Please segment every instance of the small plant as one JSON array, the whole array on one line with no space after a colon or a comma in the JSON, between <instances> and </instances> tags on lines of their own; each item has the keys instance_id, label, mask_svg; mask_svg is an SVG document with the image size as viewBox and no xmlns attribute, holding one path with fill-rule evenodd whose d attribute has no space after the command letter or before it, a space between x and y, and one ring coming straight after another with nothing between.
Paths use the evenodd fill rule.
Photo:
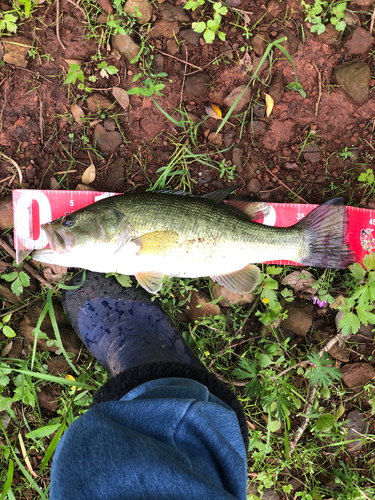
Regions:
<instances>
[{"instance_id":1,"label":"small plant","mask_svg":"<svg viewBox=\"0 0 375 500\"><path fill-rule=\"evenodd\" d=\"M12 315L10 314L2 318L2 320L0 320L0 330L6 337L11 338L16 336L16 334L12 328L8 325L7 324L10 320Z\"/></svg>"},{"instance_id":2,"label":"small plant","mask_svg":"<svg viewBox=\"0 0 375 500\"><path fill-rule=\"evenodd\" d=\"M195 11L199 6L203 6L205 2L205 0L188 0L188 1L184 7L185 9Z\"/></svg>"},{"instance_id":3,"label":"small plant","mask_svg":"<svg viewBox=\"0 0 375 500\"><path fill-rule=\"evenodd\" d=\"M370 187L373 187L375 178L374 175L373 169L367 169L366 172L362 173L358 178L358 181L361 182Z\"/></svg>"},{"instance_id":4,"label":"small plant","mask_svg":"<svg viewBox=\"0 0 375 500\"><path fill-rule=\"evenodd\" d=\"M100 75L104 78L109 78L109 75L113 75L118 73L119 70L114 66L109 66L106 61L101 61L103 62L99 63L97 67L100 71Z\"/></svg>"},{"instance_id":5,"label":"small plant","mask_svg":"<svg viewBox=\"0 0 375 500\"><path fill-rule=\"evenodd\" d=\"M345 160L353 156L353 154L349 149L348 151L348 147L346 146L343 151L339 153L339 156L345 159Z\"/></svg>"},{"instance_id":6,"label":"small plant","mask_svg":"<svg viewBox=\"0 0 375 500\"><path fill-rule=\"evenodd\" d=\"M12 13L12 11L0 11L0 34L4 31L6 30L12 33L16 33L17 29L16 21L18 20L18 16Z\"/></svg>"},{"instance_id":7,"label":"small plant","mask_svg":"<svg viewBox=\"0 0 375 500\"><path fill-rule=\"evenodd\" d=\"M64 82L64 84L71 84L69 83L75 84L78 80L82 82L83 84L84 80L84 74L82 69L80 65L76 63L71 63L73 64L69 64L69 71L66 78Z\"/></svg>"},{"instance_id":8,"label":"small plant","mask_svg":"<svg viewBox=\"0 0 375 500\"><path fill-rule=\"evenodd\" d=\"M304 9L306 16L305 20L312 23L311 32L315 32L319 35L326 30L326 26L329 22L334 25L337 31L343 32L346 28L345 17L345 13L347 2L330 3L324 0L314 0L314 3L310 5L306 3L302 0L301 3Z\"/></svg>"},{"instance_id":9,"label":"small plant","mask_svg":"<svg viewBox=\"0 0 375 500\"><path fill-rule=\"evenodd\" d=\"M0 278L8 282L12 282L11 287L12 292L19 297L22 293L24 288L30 285L30 279L28 275L23 271L18 269L23 265L17 266L14 261L13 266L17 270L9 273L1 275Z\"/></svg>"},{"instance_id":10,"label":"small plant","mask_svg":"<svg viewBox=\"0 0 375 500\"><path fill-rule=\"evenodd\" d=\"M206 22L205 21L197 22L192 23L192 27L195 31L199 33L203 33L203 37L206 43L212 43L215 39L216 34L223 42L225 39L225 33L219 30L223 14L224 16L229 10L219 2L215 2L213 6L215 12L212 19L211 19Z\"/></svg>"},{"instance_id":11,"label":"small plant","mask_svg":"<svg viewBox=\"0 0 375 500\"><path fill-rule=\"evenodd\" d=\"M130 95L144 96L148 97L154 94L154 93L159 96L163 96L161 90L165 88L165 84L158 82L158 79L168 76L167 73L160 73L156 74L149 76L142 82L142 86L138 87L133 87L126 92ZM135 82L139 80L145 74L141 73L136 74L132 81Z\"/></svg>"}]
</instances>

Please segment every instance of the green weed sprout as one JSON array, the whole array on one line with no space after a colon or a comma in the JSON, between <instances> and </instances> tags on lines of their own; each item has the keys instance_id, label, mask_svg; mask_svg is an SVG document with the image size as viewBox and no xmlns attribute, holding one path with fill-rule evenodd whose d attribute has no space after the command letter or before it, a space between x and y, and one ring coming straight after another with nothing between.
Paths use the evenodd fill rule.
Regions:
<instances>
[{"instance_id":1,"label":"green weed sprout","mask_svg":"<svg viewBox=\"0 0 375 500\"><path fill-rule=\"evenodd\" d=\"M11 338L16 336L16 334L12 328L7 325L7 324L10 320L12 315L10 314L1 319L3 320L1 321L0 322L0 330L6 337Z\"/></svg>"},{"instance_id":2,"label":"green weed sprout","mask_svg":"<svg viewBox=\"0 0 375 500\"><path fill-rule=\"evenodd\" d=\"M192 23L192 27L195 31L199 33L203 33L203 37L206 43L212 44L215 39L216 32L221 41L225 41L225 33L219 30L222 17L224 15L228 12L228 9L219 2L215 2L213 6L215 12L212 19L211 19L206 22L205 21L197 22Z\"/></svg>"},{"instance_id":3,"label":"green weed sprout","mask_svg":"<svg viewBox=\"0 0 375 500\"><path fill-rule=\"evenodd\" d=\"M109 66L106 61L101 61L103 62L99 63L97 67L100 71L100 75L104 78L109 78L109 75L113 75L118 73L119 70L114 66Z\"/></svg>"},{"instance_id":4,"label":"green weed sprout","mask_svg":"<svg viewBox=\"0 0 375 500\"><path fill-rule=\"evenodd\" d=\"M3 12L5 11L0 11L0 34L4 31L6 30L12 33L16 33L17 29L16 21L18 20L18 16L14 14L11 13L11 11Z\"/></svg>"},{"instance_id":5,"label":"green weed sprout","mask_svg":"<svg viewBox=\"0 0 375 500\"><path fill-rule=\"evenodd\" d=\"M30 279L28 275L24 271L20 271L16 270L16 271L6 274L1 275L0 278L1 278L8 282L12 282L11 287L12 292L19 297L22 293L24 288L30 285Z\"/></svg>"},{"instance_id":6,"label":"green weed sprout","mask_svg":"<svg viewBox=\"0 0 375 500\"><path fill-rule=\"evenodd\" d=\"M314 0L314 3L310 5L301 0L301 5L304 9L306 16L305 20L310 22L314 25L310 28L312 33L316 32L319 35L325 31L327 23L329 22L334 25L337 31L343 32L346 28L345 17L345 11L347 6L347 2L339 2L332 6L328 1L318 0Z\"/></svg>"},{"instance_id":7,"label":"green weed sprout","mask_svg":"<svg viewBox=\"0 0 375 500\"><path fill-rule=\"evenodd\" d=\"M71 84L69 83L75 84L77 80L81 81L83 84L84 80L84 74L82 69L80 65L75 63L71 64L69 64L69 71L66 78L64 82L64 84Z\"/></svg>"},{"instance_id":8,"label":"green weed sprout","mask_svg":"<svg viewBox=\"0 0 375 500\"><path fill-rule=\"evenodd\" d=\"M375 180L374 173L372 169L367 169L366 172L362 173L358 178L358 181L362 182L366 185L370 187L373 187L374 181Z\"/></svg>"},{"instance_id":9,"label":"green weed sprout","mask_svg":"<svg viewBox=\"0 0 375 500\"><path fill-rule=\"evenodd\" d=\"M142 87L135 87L127 91L128 94L131 95L143 96L148 97L154 94L154 93L159 96L163 96L161 91L166 86L162 83L158 83L158 79L168 76L167 73L160 73L147 77L142 83ZM142 71L134 77L132 81L135 82L144 75Z\"/></svg>"},{"instance_id":10,"label":"green weed sprout","mask_svg":"<svg viewBox=\"0 0 375 500\"><path fill-rule=\"evenodd\" d=\"M203 6L205 2L205 0L188 0L188 1L184 7L186 10L190 10L194 11L196 10L198 6Z\"/></svg>"}]
</instances>

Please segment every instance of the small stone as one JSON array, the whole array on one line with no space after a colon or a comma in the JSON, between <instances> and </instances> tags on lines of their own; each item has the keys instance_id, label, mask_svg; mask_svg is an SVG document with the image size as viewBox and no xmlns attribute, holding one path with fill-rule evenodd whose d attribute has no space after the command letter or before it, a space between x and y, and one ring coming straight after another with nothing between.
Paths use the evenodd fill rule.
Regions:
<instances>
[{"instance_id":1,"label":"small stone","mask_svg":"<svg viewBox=\"0 0 375 500\"><path fill-rule=\"evenodd\" d=\"M122 142L122 138L121 134L117 131L107 131L101 124L97 124L94 129L92 140L93 146L102 152L111 152L117 148Z\"/></svg>"},{"instance_id":2,"label":"small stone","mask_svg":"<svg viewBox=\"0 0 375 500\"><path fill-rule=\"evenodd\" d=\"M254 178L250 180L247 185L247 190L251 193L258 193L261 189L261 185L260 181L256 178Z\"/></svg>"},{"instance_id":3,"label":"small stone","mask_svg":"<svg viewBox=\"0 0 375 500\"><path fill-rule=\"evenodd\" d=\"M258 104L254 106L253 111L255 117L258 118L262 119L265 118L266 114L266 107L263 105Z\"/></svg>"},{"instance_id":4,"label":"small stone","mask_svg":"<svg viewBox=\"0 0 375 500\"><path fill-rule=\"evenodd\" d=\"M94 93L87 98L87 104L89 111L95 113L103 111L109 109L112 105L113 107L113 103L111 100L104 96L98 93Z\"/></svg>"},{"instance_id":5,"label":"small stone","mask_svg":"<svg viewBox=\"0 0 375 500\"><path fill-rule=\"evenodd\" d=\"M124 56L128 63L132 60L136 58L140 50L140 46L127 34L123 35L117 34L111 37L111 43L112 49L116 50L123 56Z\"/></svg>"},{"instance_id":6,"label":"small stone","mask_svg":"<svg viewBox=\"0 0 375 500\"><path fill-rule=\"evenodd\" d=\"M111 5L110 0L98 0L98 3L106 13L112 13L113 11L113 9ZM106 17L108 17L107 14Z\"/></svg>"},{"instance_id":7,"label":"small stone","mask_svg":"<svg viewBox=\"0 0 375 500\"><path fill-rule=\"evenodd\" d=\"M152 14L152 5L146 0L127 0L123 9L124 12L133 17L138 21L136 22L142 25L149 22L151 18ZM137 9L141 15L138 18Z\"/></svg>"},{"instance_id":8,"label":"small stone","mask_svg":"<svg viewBox=\"0 0 375 500\"><path fill-rule=\"evenodd\" d=\"M224 307L229 307L232 305L242 305L248 303L252 303L255 299L255 295L251 293L246 294L242 294L234 292L232 292L223 286L218 283L214 283L212 287L212 295L215 301L221 296L223 297L219 302L220 305Z\"/></svg>"},{"instance_id":9,"label":"small stone","mask_svg":"<svg viewBox=\"0 0 375 500\"><path fill-rule=\"evenodd\" d=\"M199 41L202 36L202 33L195 32L193 29L188 29L180 32L180 37L189 43L194 46L198 46L199 45Z\"/></svg>"},{"instance_id":10,"label":"small stone","mask_svg":"<svg viewBox=\"0 0 375 500\"><path fill-rule=\"evenodd\" d=\"M164 68L164 60L165 60L163 55L158 53L156 54L155 54L153 62L153 67L157 73L163 72ZM175 39L171 40L174 41L174 40Z\"/></svg>"},{"instance_id":11,"label":"small stone","mask_svg":"<svg viewBox=\"0 0 375 500\"><path fill-rule=\"evenodd\" d=\"M230 146L232 146L235 140L236 135L235 131L231 130L225 134L224 137L224 146L227 150Z\"/></svg>"},{"instance_id":12,"label":"small stone","mask_svg":"<svg viewBox=\"0 0 375 500\"><path fill-rule=\"evenodd\" d=\"M59 405L58 398L59 394L56 390L56 387L46 386L42 386L40 390L36 391L38 402L40 407L49 411L54 412L56 411Z\"/></svg>"},{"instance_id":13,"label":"small stone","mask_svg":"<svg viewBox=\"0 0 375 500\"><path fill-rule=\"evenodd\" d=\"M235 166L235 170L237 174L241 174L243 171L243 163L242 156L243 152L242 149L238 148L234 148L233 151L232 161Z\"/></svg>"},{"instance_id":14,"label":"small stone","mask_svg":"<svg viewBox=\"0 0 375 500\"><path fill-rule=\"evenodd\" d=\"M313 289L312 286L316 281L312 274L305 270L301 271L295 271L290 273L282 279L282 284L285 285L291 286L297 295L304 293L307 294L312 295L316 294L316 289Z\"/></svg>"},{"instance_id":15,"label":"small stone","mask_svg":"<svg viewBox=\"0 0 375 500\"><path fill-rule=\"evenodd\" d=\"M269 66L269 60L268 58L264 60L260 67L258 66L260 65L262 57L254 56L253 59L253 69L252 67L253 74L257 69L257 76L259 77L264 70L266 70Z\"/></svg>"},{"instance_id":16,"label":"small stone","mask_svg":"<svg viewBox=\"0 0 375 500\"><path fill-rule=\"evenodd\" d=\"M371 80L371 74L370 67L362 61L358 59L354 59L351 61L340 64L334 70L336 76L337 84L343 87L346 93L356 102L361 103L365 101L368 97Z\"/></svg>"},{"instance_id":17,"label":"small stone","mask_svg":"<svg viewBox=\"0 0 375 500\"><path fill-rule=\"evenodd\" d=\"M360 24L360 20L358 16L355 13L348 10L345 11L345 16L344 20L346 25L350 27L353 26L358 25Z\"/></svg>"},{"instance_id":18,"label":"small stone","mask_svg":"<svg viewBox=\"0 0 375 500\"><path fill-rule=\"evenodd\" d=\"M343 376L343 381L346 386L353 389L356 392L360 392L365 385L375 376L375 370L370 363L359 363L348 364L344 365L341 369Z\"/></svg>"},{"instance_id":19,"label":"small stone","mask_svg":"<svg viewBox=\"0 0 375 500\"><path fill-rule=\"evenodd\" d=\"M280 16L279 15L282 13L282 6L278 0L270 0L267 4L267 9L270 15L275 18Z\"/></svg>"},{"instance_id":20,"label":"small stone","mask_svg":"<svg viewBox=\"0 0 375 500\"><path fill-rule=\"evenodd\" d=\"M335 343L328 352L333 358L338 360L344 363L348 363L350 359L350 353L349 349L339 346L337 342L336 345Z\"/></svg>"},{"instance_id":21,"label":"small stone","mask_svg":"<svg viewBox=\"0 0 375 500\"><path fill-rule=\"evenodd\" d=\"M348 451L351 455L356 455L361 451L363 447L363 443L360 436L358 434L366 435L368 426L368 422L364 415L357 409L355 409L348 414L346 420L345 426L348 428L348 432L345 437L347 441L353 441L344 445Z\"/></svg>"},{"instance_id":22,"label":"small stone","mask_svg":"<svg viewBox=\"0 0 375 500\"><path fill-rule=\"evenodd\" d=\"M221 133L211 132L210 133L208 136L208 140L213 144L220 146L222 142L223 136Z\"/></svg>"},{"instance_id":23,"label":"small stone","mask_svg":"<svg viewBox=\"0 0 375 500\"><path fill-rule=\"evenodd\" d=\"M264 52L266 44L266 38L263 33L261 35L257 35L253 37L252 41L252 45L253 49L258 56L262 56Z\"/></svg>"},{"instance_id":24,"label":"small stone","mask_svg":"<svg viewBox=\"0 0 375 500\"><path fill-rule=\"evenodd\" d=\"M152 113L148 113L145 117L140 120L140 125L146 135L149 139L153 139L155 137L160 134L164 127L164 120L158 115Z\"/></svg>"},{"instance_id":25,"label":"small stone","mask_svg":"<svg viewBox=\"0 0 375 500\"><path fill-rule=\"evenodd\" d=\"M374 41L374 39L369 32L364 29L360 27L356 27L351 34L349 40L345 43L345 47L350 54L364 54L368 52L372 45Z\"/></svg>"},{"instance_id":26,"label":"small stone","mask_svg":"<svg viewBox=\"0 0 375 500\"><path fill-rule=\"evenodd\" d=\"M313 304L306 302L295 301L295 302L286 304L285 308L289 317L281 322L281 326L293 332L297 335L301 336L305 336L311 327L312 326L313 312Z\"/></svg>"},{"instance_id":27,"label":"small stone","mask_svg":"<svg viewBox=\"0 0 375 500\"><path fill-rule=\"evenodd\" d=\"M292 30L288 29L286 29L286 30L278 34L277 36L278 40L280 38L286 37L288 39L281 43L281 45L288 51L290 55L297 53L298 49L298 40L295 34Z\"/></svg>"},{"instance_id":28,"label":"small stone","mask_svg":"<svg viewBox=\"0 0 375 500\"><path fill-rule=\"evenodd\" d=\"M326 27L325 31L319 35L316 35L316 41L323 44L330 45L336 45L339 43L340 37L340 32L337 31L333 25L329 23Z\"/></svg>"},{"instance_id":29,"label":"small stone","mask_svg":"<svg viewBox=\"0 0 375 500\"><path fill-rule=\"evenodd\" d=\"M240 98L233 111L235 113L239 112L250 102L251 94L251 90L244 85L242 85L235 88L224 100L224 104L230 108L241 94L243 95Z\"/></svg>"},{"instance_id":30,"label":"small stone","mask_svg":"<svg viewBox=\"0 0 375 500\"><path fill-rule=\"evenodd\" d=\"M116 123L114 119L108 119L104 121L103 125L106 131L113 131L117 130L116 125Z\"/></svg>"},{"instance_id":31,"label":"small stone","mask_svg":"<svg viewBox=\"0 0 375 500\"><path fill-rule=\"evenodd\" d=\"M295 163L291 163L287 162L281 165L281 169L287 171L294 171L299 169L300 167Z\"/></svg>"},{"instance_id":32,"label":"small stone","mask_svg":"<svg viewBox=\"0 0 375 500\"><path fill-rule=\"evenodd\" d=\"M192 96L196 97L201 95L208 91L208 86L210 82L210 78L205 72L202 72L189 76L186 79L185 86L185 90Z\"/></svg>"},{"instance_id":33,"label":"small stone","mask_svg":"<svg viewBox=\"0 0 375 500\"><path fill-rule=\"evenodd\" d=\"M174 55L179 52L179 48L177 43L174 38L167 41L167 50L168 54L173 55Z\"/></svg>"},{"instance_id":34,"label":"small stone","mask_svg":"<svg viewBox=\"0 0 375 500\"><path fill-rule=\"evenodd\" d=\"M266 123L260 121L254 120L256 121L250 121L248 127L248 133L252 135L257 136L263 135L266 131L267 127Z\"/></svg>"},{"instance_id":35,"label":"small stone","mask_svg":"<svg viewBox=\"0 0 375 500\"><path fill-rule=\"evenodd\" d=\"M313 163L320 161L321 157L321 151L319 147L315 145L310 144L308 145L307 145L303 148L302 153L304 157L305 160L310 162Z\"/></svg>"},{"instance_id":36,"label":"small stone","mask_svg":"<svg viewBox=\"0 0 375 500\"><path fill-rule=\"evenodd\" d=\"M12 196L5 196L0 199L0 231L4 231L12 227L13 227L13 207Z\"/></svg>"},{"instance_id":37,"label":"small stone","mask_svg":"<svg viewBox=\"0 0 375 500\"><path fill-rule=\"evenodd\" d=\"M368 7L370 7L374 1L375 0L351 0L350 5L356 5L367 8Z\"/></svg>"},{"instance_id":38,"label":"small stone","mask_svg":"<svg viewBox=\"0 0 375 500\"><path fill-rule=\"evenodd\" d=\"M179 28L177 22L169 22L164 19L162 19L155 22L153 27L150 31L149 36L153 38L163 37L168 39L172 39L172 38L179 33Z\"/></svg>"},{"instance_id":39,"label":"small stone","mask_svg":"<svg viewBox=\"0 0 375 500\"><path fill-rule=\"evenodd\" d=\"M27 67L27 61L28 53L32 47L32 41L22 36L12 36L10 37L6 37L1 39L4 49L3 61L7 63L25 68Z\"/></svg>"},{"instance_id":40,"label":"small stone","mask_svg":"<svg viewBox=\"0 0 375 500\"><path fill-rule=\"evenodd\" d=\"M122 157L118 157L110 166L108 171L107 180L107 184L111 187L111 191L121 192L125 191L126 186L125 175L125 159Z\"/></svg>"},{"instance_id":41,"label":"small stone","mask_svg":"<svg viewBox=\"0 0 375 500\"><path fill-rule=\"evenodd\" d=\"M187 10L182 7L184 6L178 5L175 6L168 2L165 2L159 6L159 8L163 17L166 21L172 21L189 22L191 19L189 14Z\"/></svg>"},{"instance_id":42,"label":"small stone","mask_svg":"<svg viewBox=\"0 0 375 500\"><path fill-rule=\"evenodd\" d=\"M268 90L268 94L274 99L275 103L277 103L281 101L283 90L284 85L283 84L283 79L281 73L275 73L275 74L272 78L269 89Z\"/></svg>"},{"instance_id":43,"label":"small stone","mask_svg":"<svg viewBox=\"0 0 375 500\"><path fill-rule=\"evenodd\" d=\"M210 297L202 292L192 291L191 298L189 303L186 307L185 311L188 317L190 322L194 322L200 318L213 316L220 315L221 311L219 305L211 304L211 300Z\"/></svg>"}]
</instances>

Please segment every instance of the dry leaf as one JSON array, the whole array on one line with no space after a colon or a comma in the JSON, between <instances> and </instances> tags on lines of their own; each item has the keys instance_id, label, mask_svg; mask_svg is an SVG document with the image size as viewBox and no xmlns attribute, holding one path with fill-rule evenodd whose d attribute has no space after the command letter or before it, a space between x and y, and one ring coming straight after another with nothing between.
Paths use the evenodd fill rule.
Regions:
<instances>
[{"instance_id":1,"label":"dry leaf","mask_svg":"<svg viewBox=\"0 0 375 500\"><path fill-rule=\"evenodd\" d=\"M251 71L253 68L252 60L251 57L248 52L248 51L247 47L244 56L240 61L241 69L243 71Z\"/></svg>"},{"instance_id":2,"label":"dry leaf","mask_svg":"<svg viewBox=\"0 0 375 500\"><path fill-rule=\"evenodd\" d=\"M87 185L91 183L95 180L96 176L96 170L94 164L91 164L85 171L82 177L82 182Z\"/></svg>"},{"instance_id":3,"label":"dry leaf","mask_svg":"<svg viewBox=\"0 0 375 500\"><path fill-rule=\"evenodd\" d=\"M2 358L7 356L10 352L13 346L13 341L12 341L6 345L2 351L0 355Z\"/></svg>"},{"instance_id":4,"label":"dry leaf","mask_svg":"<svg viewBox=\"0 0 375 500\"><path fill-rule=\"evenodd\" d=\"M274 106L274 101L272 97L268 94L265 94L266 110L266 115L267 119L271 114Z\"/></svg>"},{"instance_id":5,"label":"dry leaf","mask_svg":"<svg viewBox=\"0 0 375 500\"><path fill-rule=\"evenodd\" d=\"M212 105L207 105L205 108L207 115L217 120L223 119L222 118L222 113L219 107L218 107L214 104L210 104Z\"/></svg>"},{"instance_id":6,"label":"dry leaf","mask_svg":"<svg viewBox=\"0 0 375 500\"><path fill-rule=\"evenodd\" d=\"M242 13L244 14L242 14L244 18L245 24L249 24L251 20L249 15L245 12Z\"/></svg>"},{"instance_id":7,"label":"dry leaf","mask_svg":"<svg viewBox=\"0 0 375 500\"><path fill-rule=\"evenodd\" d=\"M129 107L129 96L125 90L118 87L114 87L112 90L112 93L114 97L118 102L121 107L126 111Z\"/></svg>"},{"instance_id":8,"label":"dry leaf","mask_svg":"<svg viewBox=\"0 0 375 500\"><path fill-rule=\"evenodd\" d=\"M70 65L71 64L78 64L80 66L83 64L84 60L85 59L64 59L65 62Z\"/></svg>"},{"instance_id":9,"label":"dry leaf","mask_svg":"<svg viewBox=\"0 0 375 500\"><path fill-rule=\"evenodd\" d=\"M82 119L83 119L85 115L84 112L81 107L76 104L72 104L71 107L71 112L76 122L80 124L82 123Z\"/></svg>"},{"instance_id":10,"label":"dry leaf","mask_svg":"<svg viewBox=\"0 0 375 500\"><path fill-rule=\"evenodd\" d=\"M95 127L99 122L100 124L102 120L100 119L96 119L98 120L94 120L91 122L89 124L90 127Z\"/></svg>"}]
</instances>

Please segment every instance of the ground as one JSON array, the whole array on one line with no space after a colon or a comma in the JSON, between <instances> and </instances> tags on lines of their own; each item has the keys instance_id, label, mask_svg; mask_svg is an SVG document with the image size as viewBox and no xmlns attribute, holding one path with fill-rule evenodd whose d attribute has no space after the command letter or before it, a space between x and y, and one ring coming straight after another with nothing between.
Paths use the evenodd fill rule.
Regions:
<instances>
[{"instance_id":1,"label":"ground","mask_svg":"<svg viewBox=\"0 0 375 500\"><path fill-rule=\"evenodd\" d=\"M59 268L40 269L29 263L19 269L13 265L10 196L12 189L89 189L115 192L168 188L203 194L228 186L236 187L236 194L273 202L318 203L342 195L348 205L375 209L374 178L375 81L372 28L373 0L304 3L298 0L229 0L218 5L207 0L182 2L127 0L124 14L121 0L61 0L57 2L24 0L16 3L0 2L1 57L0 76L0 168L1 286L0 337L3 363L0 367L3 465L2 481L13 490L7 498L46 498L51 454L64 427L88 407L93 392L107 376L80 345L60 309ZM249 463L249 498L320 499L375 498L374 420L374 344L372 304L375 262L368 260L367 272L354 268L347 272L310 270L307 277L292 267L263 268L262 283L244 305L232 297L219 301L224 290L216 291L207 280L166 283L157 298L173 317L203 363L233 386L247 411L251 444ZM207 23L215 17L219 31L200 33L192 30L192 23ZM336 312L347 316L347 337L337 336ZM214 300L204 318L191 312L197 305ZM35 349L33 331L47 311L52 320L43 323ZM335 361L308 357L326 349ZM359 431L362 442L344 443L355 437ZM257 389L245 379L262 381ZM61 354L58 324L65 349ZM335 345L324 347L331 337ZM321 377L312 377L313 368ZM5 328L11 326L17 337Z\"/></svg>"}]
</instances>

